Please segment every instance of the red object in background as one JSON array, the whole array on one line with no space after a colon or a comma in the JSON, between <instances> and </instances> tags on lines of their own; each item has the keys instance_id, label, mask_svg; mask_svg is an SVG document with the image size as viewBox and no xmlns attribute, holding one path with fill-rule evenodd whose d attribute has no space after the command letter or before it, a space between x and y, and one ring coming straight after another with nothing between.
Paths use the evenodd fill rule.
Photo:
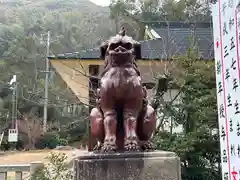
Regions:
<instances>
[{"instance_id":1,"label":"red object in background","mask_svg":"<svg viewBox=\"0 0 240 180\"><path fill-rule=\"evenodd\" d=\"M219 41L217 40L216 45L217 49L219 46Z\"/></svg>"},{"instance_id":2,"label":"red object in background","mask_svg":"<svg viewBox=\"0 0 240 180\"><path fill-rule=\"evenodd\" d=\"M233 179L231 180L237 180L237 174L238 174L236 170L235 172L234 168L232 172L231 171L232 177Z\"/></svg>"}]
</instances>

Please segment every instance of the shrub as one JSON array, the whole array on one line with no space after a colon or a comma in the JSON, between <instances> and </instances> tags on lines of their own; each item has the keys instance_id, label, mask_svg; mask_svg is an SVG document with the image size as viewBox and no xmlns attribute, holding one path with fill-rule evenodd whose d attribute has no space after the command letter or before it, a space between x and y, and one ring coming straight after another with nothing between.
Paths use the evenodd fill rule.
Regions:
<instances>
[{"instance_id":1,"label":"shrub","mask_svg":"<svg viewBox=\"0 0 240 180\"><path fill-rule=\"evenodd\" d=\"M44 165L44 167L39 169L32 175L31 180L68 180L72 179L72 171L68 168L68 164L66 162L67 156L63 153L52 153L46 158L48 161L48 163Z\"/></svg>"},{"instance_id":2,"label":"shrub","mask_svg":"<svg viewBox=\"0 0 240 180\"><path fill-rule=\"evenodd\" d=\"M0 147L0 150L6 151L10 149L10 145L7 140L3 140Z\"/></svg>"},{"instance_id":3,"label":"shrub","mask_svg":"<svg viewBox=\"0 0 240 180\"><path fill-rule=\"evenodd\" d=\"M59 143L59 138L58 134L54 133L48 133L46 134L41 136L36 142L35 146L37 149L41 149L48 148L52 149L56 148L56 147Z\"/></svg>"},{"instance_id":4,"label":"shrub","mask_svg":"<svg viewBox=\"0 0 240 180\"><path fill-rule=\"evenodd\" d=\"M15 143L8 142L8 140L6 139L4 139L1 144L0 146L0 150L5 151L7 151L11 149L15 149L16 148L18 150L22 150L24 148L24 144L22 140L21 139L17 141L19 142Z\"/></svg>"},{"instance_id":5,"label":"shrub","mask_svg":"<svg viewBox=\"0 0 240 180\"><path fill-rule=\"evenodd\" d=\"M65 139L59 139L58 145L60 146L64 146L68 145L68 141Z\"/></svg>"}]
</instances>

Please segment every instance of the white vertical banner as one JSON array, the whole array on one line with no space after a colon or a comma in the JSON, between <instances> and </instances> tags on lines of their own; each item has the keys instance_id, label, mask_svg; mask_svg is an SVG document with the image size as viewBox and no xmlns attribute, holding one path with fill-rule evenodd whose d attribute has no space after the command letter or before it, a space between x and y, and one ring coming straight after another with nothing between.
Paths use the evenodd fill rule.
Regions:
<instances>
[{"instance_id":1,"label":"white vertical banner","mask_svg":"<svg viewBox=\"0 0 240 180\"><path fill-rule=\"evenodd\" d=\"M240 180L240 74L240 70L239 66L240 62L239 57L239 37L238 26L240 25L238 15L238 0L218 0L212 7L213 30L214 38L215 64L216 70L216 79L218 110L220 141L221 154L222 176L222 180Z\"/></svg>"}]
</instances>

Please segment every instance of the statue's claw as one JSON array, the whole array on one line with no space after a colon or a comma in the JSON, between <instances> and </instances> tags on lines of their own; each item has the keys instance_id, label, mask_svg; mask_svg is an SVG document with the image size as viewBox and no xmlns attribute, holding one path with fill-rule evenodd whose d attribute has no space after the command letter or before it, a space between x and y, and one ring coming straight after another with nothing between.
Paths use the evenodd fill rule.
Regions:
<instances>
[{"instance_id":1,"label":"statue's claw","mask_svg":"<svg viewBox=\"0 0 240 180\"><path fill-rule=\"evenodd\" d=\"M154 146L154 144L150 141L140 141L140 146L142 151L152 151L156 149Z\"/></svg>"},{"instance_id":2,"label":"statue's claw","mask_svg":"<svg viewBox=\"0 0 240 180\"><path fill-rule=\"evenodd\" d=\"M116 152L117 148L116 144L112 142L106 141L105 141L101 148L101 152L103 153L108 152Z\"/></svg>"},{"instance_id":3,"label":"statue's claw","mask_svg":"<svg viewBox=\"0 0 240 180\"><path fill-rule=\"evenodd\" d=\"M130 152L135 152L133 151L138 152L140 151L140 146L138 144L137 140L128 140L125 142L124 149L124 150Z\"/></svg>"},{"instance_id":4,"label":"statue's claw","mask_svg":"<svg viewBox=\"0 0 240 180\"><path fill-rule=\"evenodd\" d=\"M98 144L93 148L93 152L94 152L98 153L101 152L101 147L102 149L103 144Z\"/></svg>"}]
</instances>

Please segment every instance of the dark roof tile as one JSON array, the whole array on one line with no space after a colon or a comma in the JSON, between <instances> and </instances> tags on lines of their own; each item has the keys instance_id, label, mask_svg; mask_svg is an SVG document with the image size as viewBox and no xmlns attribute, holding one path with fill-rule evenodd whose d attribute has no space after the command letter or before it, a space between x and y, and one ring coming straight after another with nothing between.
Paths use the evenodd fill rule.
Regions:
<instances>
[{"instance_id":1,"label":"dark roof tile","mask_svg":"<svg viewBox=\"0 0 240 180\"><path fill-rule=\"evenodd\" d=\"M195 41L196 46L199 51L199 58L208 59L214 59L213 44L213 36L212 32L211 23L202 23L192 24L180 22L170 22L168 27L168 24L164 22L160 22L151 26L150 23L151 28L155 30L161 37L161 39L157 39L142 41L140 41L142 54L142 59L160 59L162 60L170 58L172 56L179 54L185 54L187 49L189 46L189 41L192 34ZM98 48L91 49L82 51L74 53L70 53L62 54L56 56L48 57L51 59L100 59L100 49ZM193 27L195 28L193 32Z\"/></svg>"},{"instance_id":2,"label":"dark roof tile","mask_svg":"<svg viewBox=\"0 0 240 180\"><path fill-rule=\"evenodd\" d=\"M194 42L195 40L195 44L199 51L199 56L200 56L205 59L213 58L214 57L213 48L213 32L211 27L211 23L197 23L194 28L194 24L179 23L175 23L169 24L169 28L163 23L164 24L160 24L157 26L152 28L161 36L163 44L166 50L168 49L169 56L172 56L178 54L185 54L188 47L189 47L190 43L190 38L192 35Z\"/></svg>"}]
</instances>

